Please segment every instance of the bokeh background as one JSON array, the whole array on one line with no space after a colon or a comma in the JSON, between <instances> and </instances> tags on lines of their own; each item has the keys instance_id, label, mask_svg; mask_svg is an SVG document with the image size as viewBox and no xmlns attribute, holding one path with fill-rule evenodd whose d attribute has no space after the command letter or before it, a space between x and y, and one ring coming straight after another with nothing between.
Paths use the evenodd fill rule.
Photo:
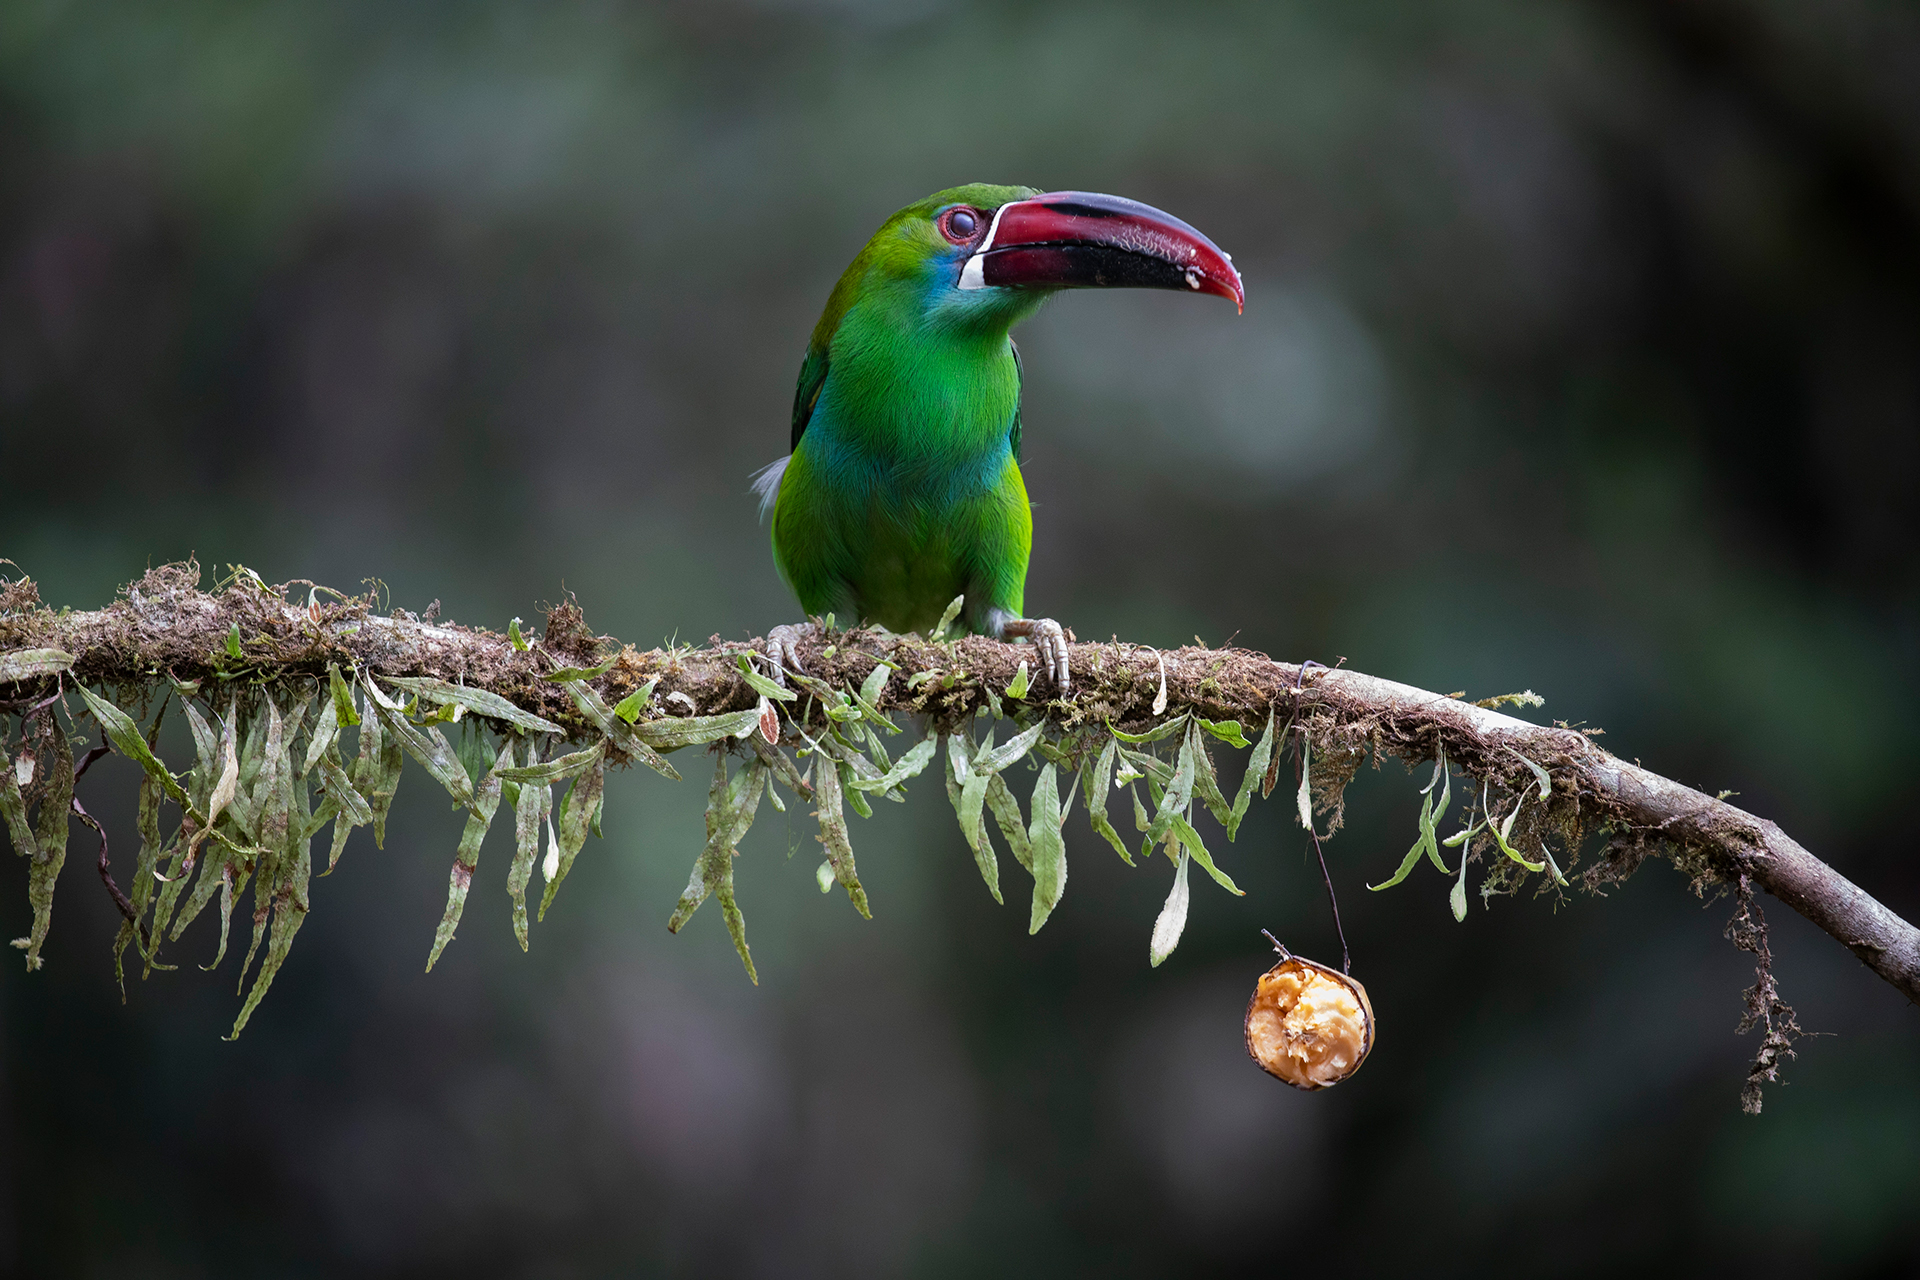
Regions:
<instances>
[{"instance_id":1,"label":"bokeh background","mask_svg":"<svg viewBox=\"0 0 1920 1280\"><path fill-rule=\"evenodd\" d=\"M754 635L795 613L772 568L746 476L782 451L804 338L839 271L891 209L961 180L1114 191L1162 206L1209 232L1245 270L1248 312L1168 294L1067 295L1025 329L1027 479L1038 510L1029 602L1091 637L1240 643L1479 697L1529 687L1618 752L1767 814L1908 918L1920 916L1914 837L1920 490L1920 14L1873 0L1219 5L722 0L677 5L10 1L0 8L0 546L56 604L96 607L150 565L187 556L348 587L377 576L398 605L496 627L576 591L594 627L640 643ZM1455 925L1438 875L1367 894L1412 839L1419 781L1393 766L1361 776L1330 854L1381 1040L1365 1071L1329 1094L1295 1095L1246 1061L1239 1026L1269 926L1307 954L1337 953L1298 827L1259 811L1226 858L1247 899L1199 883L1186 941L1158 971L1145 956L1166 870L1126 868L1072 819L1072 890L1040 937L985 895L936 785L854 829L875 920L816 890L810 826L763 810L738 870L762 985L747 985L711 906L677 939L662 927L699 845L703 786L616 776L605 822L525 956L512 942L496 828L457 943L423 976L459 821L418 781L404 788L384 853L357 834L262 1011L232 1044L234 961L113 989L107 945L117 919L80 857L70 864L43 973L0 963L0 1266L16 1276L1162 1276L1275 1273L1908 1275L1920 1269L1920 1020L1828 937L1768 901L1781 984L1813 1038L1755 1119L1736 1106L1751 1040L1733 1033L1752 965L1720 937L1729 905L1701 903L1659 862L1607 898L1501 900ZM131 832L132 774L109 758L82 791L115 831ZM0 930L25 932L24 869L7 859ZM198 925L174 958L208 959L212 932Z\"/></svg>"}]
</instances>

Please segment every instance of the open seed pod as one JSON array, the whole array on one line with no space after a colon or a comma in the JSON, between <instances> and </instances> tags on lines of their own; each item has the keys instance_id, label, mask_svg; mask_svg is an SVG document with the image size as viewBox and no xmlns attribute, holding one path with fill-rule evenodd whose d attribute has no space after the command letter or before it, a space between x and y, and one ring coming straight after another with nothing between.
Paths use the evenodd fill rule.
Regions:
<instances>
[{"instance_id":1,"label":"open seed pod","mask_svg":"<svg viewBox=\"0 0 1920 1280\"><path fill-rule=\"evenodd\" d=\"M1349 976L1317 962L1290 955L1260 977L1246 1016L1245 1033L1249 1053L1265 1071L1299 1089L1316 1090L1333 1085L1355 1073L1370 1051L1374 1040L1373 1014L1364 986Z\"/></svg>"}]
</instances>

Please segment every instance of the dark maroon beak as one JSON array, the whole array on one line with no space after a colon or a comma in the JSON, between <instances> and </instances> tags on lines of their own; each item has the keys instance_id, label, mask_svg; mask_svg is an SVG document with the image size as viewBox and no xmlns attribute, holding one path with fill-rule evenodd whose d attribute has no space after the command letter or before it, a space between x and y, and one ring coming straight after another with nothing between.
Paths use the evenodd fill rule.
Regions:
<instances>
[{"instance_id":1,"label":"dark maroon beak","mask_svg":"<svg viewBox=\"0 0 1920 1280\"><path fill-rule=\"evenodd\" d=\"M959 287L1058 288L1116 287L1155 288L1216 294L1244 309L1244 288L1229 257L1195 228L1151 206L1121 197L1065 190L1003 205L995 214L987 234L963 268Z\"/></svg>"}]
</instances>

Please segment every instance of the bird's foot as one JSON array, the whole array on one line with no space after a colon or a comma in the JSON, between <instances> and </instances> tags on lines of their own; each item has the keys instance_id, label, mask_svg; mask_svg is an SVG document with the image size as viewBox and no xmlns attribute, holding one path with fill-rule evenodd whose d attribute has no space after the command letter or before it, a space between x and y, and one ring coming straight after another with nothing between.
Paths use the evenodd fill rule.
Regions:
<instances>
[{"instance_id":1,"label":"bird's foot","mask_svg":"<svg viewBox=\"0 0 1920 1280\"><path fill-rule=\"evenodd\" d=\"M766 636L767 656L772 666L774 680L784 687L786 683L785 671L789 668L801 674L806 674L798 656L798 645L819 636L819 626L810 621L802 624L781 624L770 629Z\"/></svg>"},{"instance_id":2,"label":"bird's foot","mask_svg":"<svg viewBox=\"0 0 1920 1280\"><path fill-rule=\"evenodd\" d=\"M1051 677L1059 695L1064 696L1070 691L1068 640L1064 629L1057 621L1048 618L1032 619L1007 619L1001 626L1001 636L1006 639L1027 638L1039 653L1041 669Z\"/></svg>"}]
</instances>

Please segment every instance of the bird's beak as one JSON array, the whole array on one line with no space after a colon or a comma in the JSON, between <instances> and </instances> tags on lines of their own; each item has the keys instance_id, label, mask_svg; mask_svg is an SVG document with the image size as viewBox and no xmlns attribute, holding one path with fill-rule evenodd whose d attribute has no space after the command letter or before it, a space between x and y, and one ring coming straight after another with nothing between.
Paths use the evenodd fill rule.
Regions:
<instances>
[{"instance_id":1,"label":"bird's beak","mask_svg":"<svg viewBox=\"0 0 1920 1280\"><path fill-rule=\"evenodd\" d=\"M962 269L960 289L1121 287L1170 289L1214 294L1231 300L1244 310L1244 287L1228 255L1195 228L1153 207L1122 197L1064 190L1006 204L996 210L988 232Z\"/></svg>"}]
</instances>

